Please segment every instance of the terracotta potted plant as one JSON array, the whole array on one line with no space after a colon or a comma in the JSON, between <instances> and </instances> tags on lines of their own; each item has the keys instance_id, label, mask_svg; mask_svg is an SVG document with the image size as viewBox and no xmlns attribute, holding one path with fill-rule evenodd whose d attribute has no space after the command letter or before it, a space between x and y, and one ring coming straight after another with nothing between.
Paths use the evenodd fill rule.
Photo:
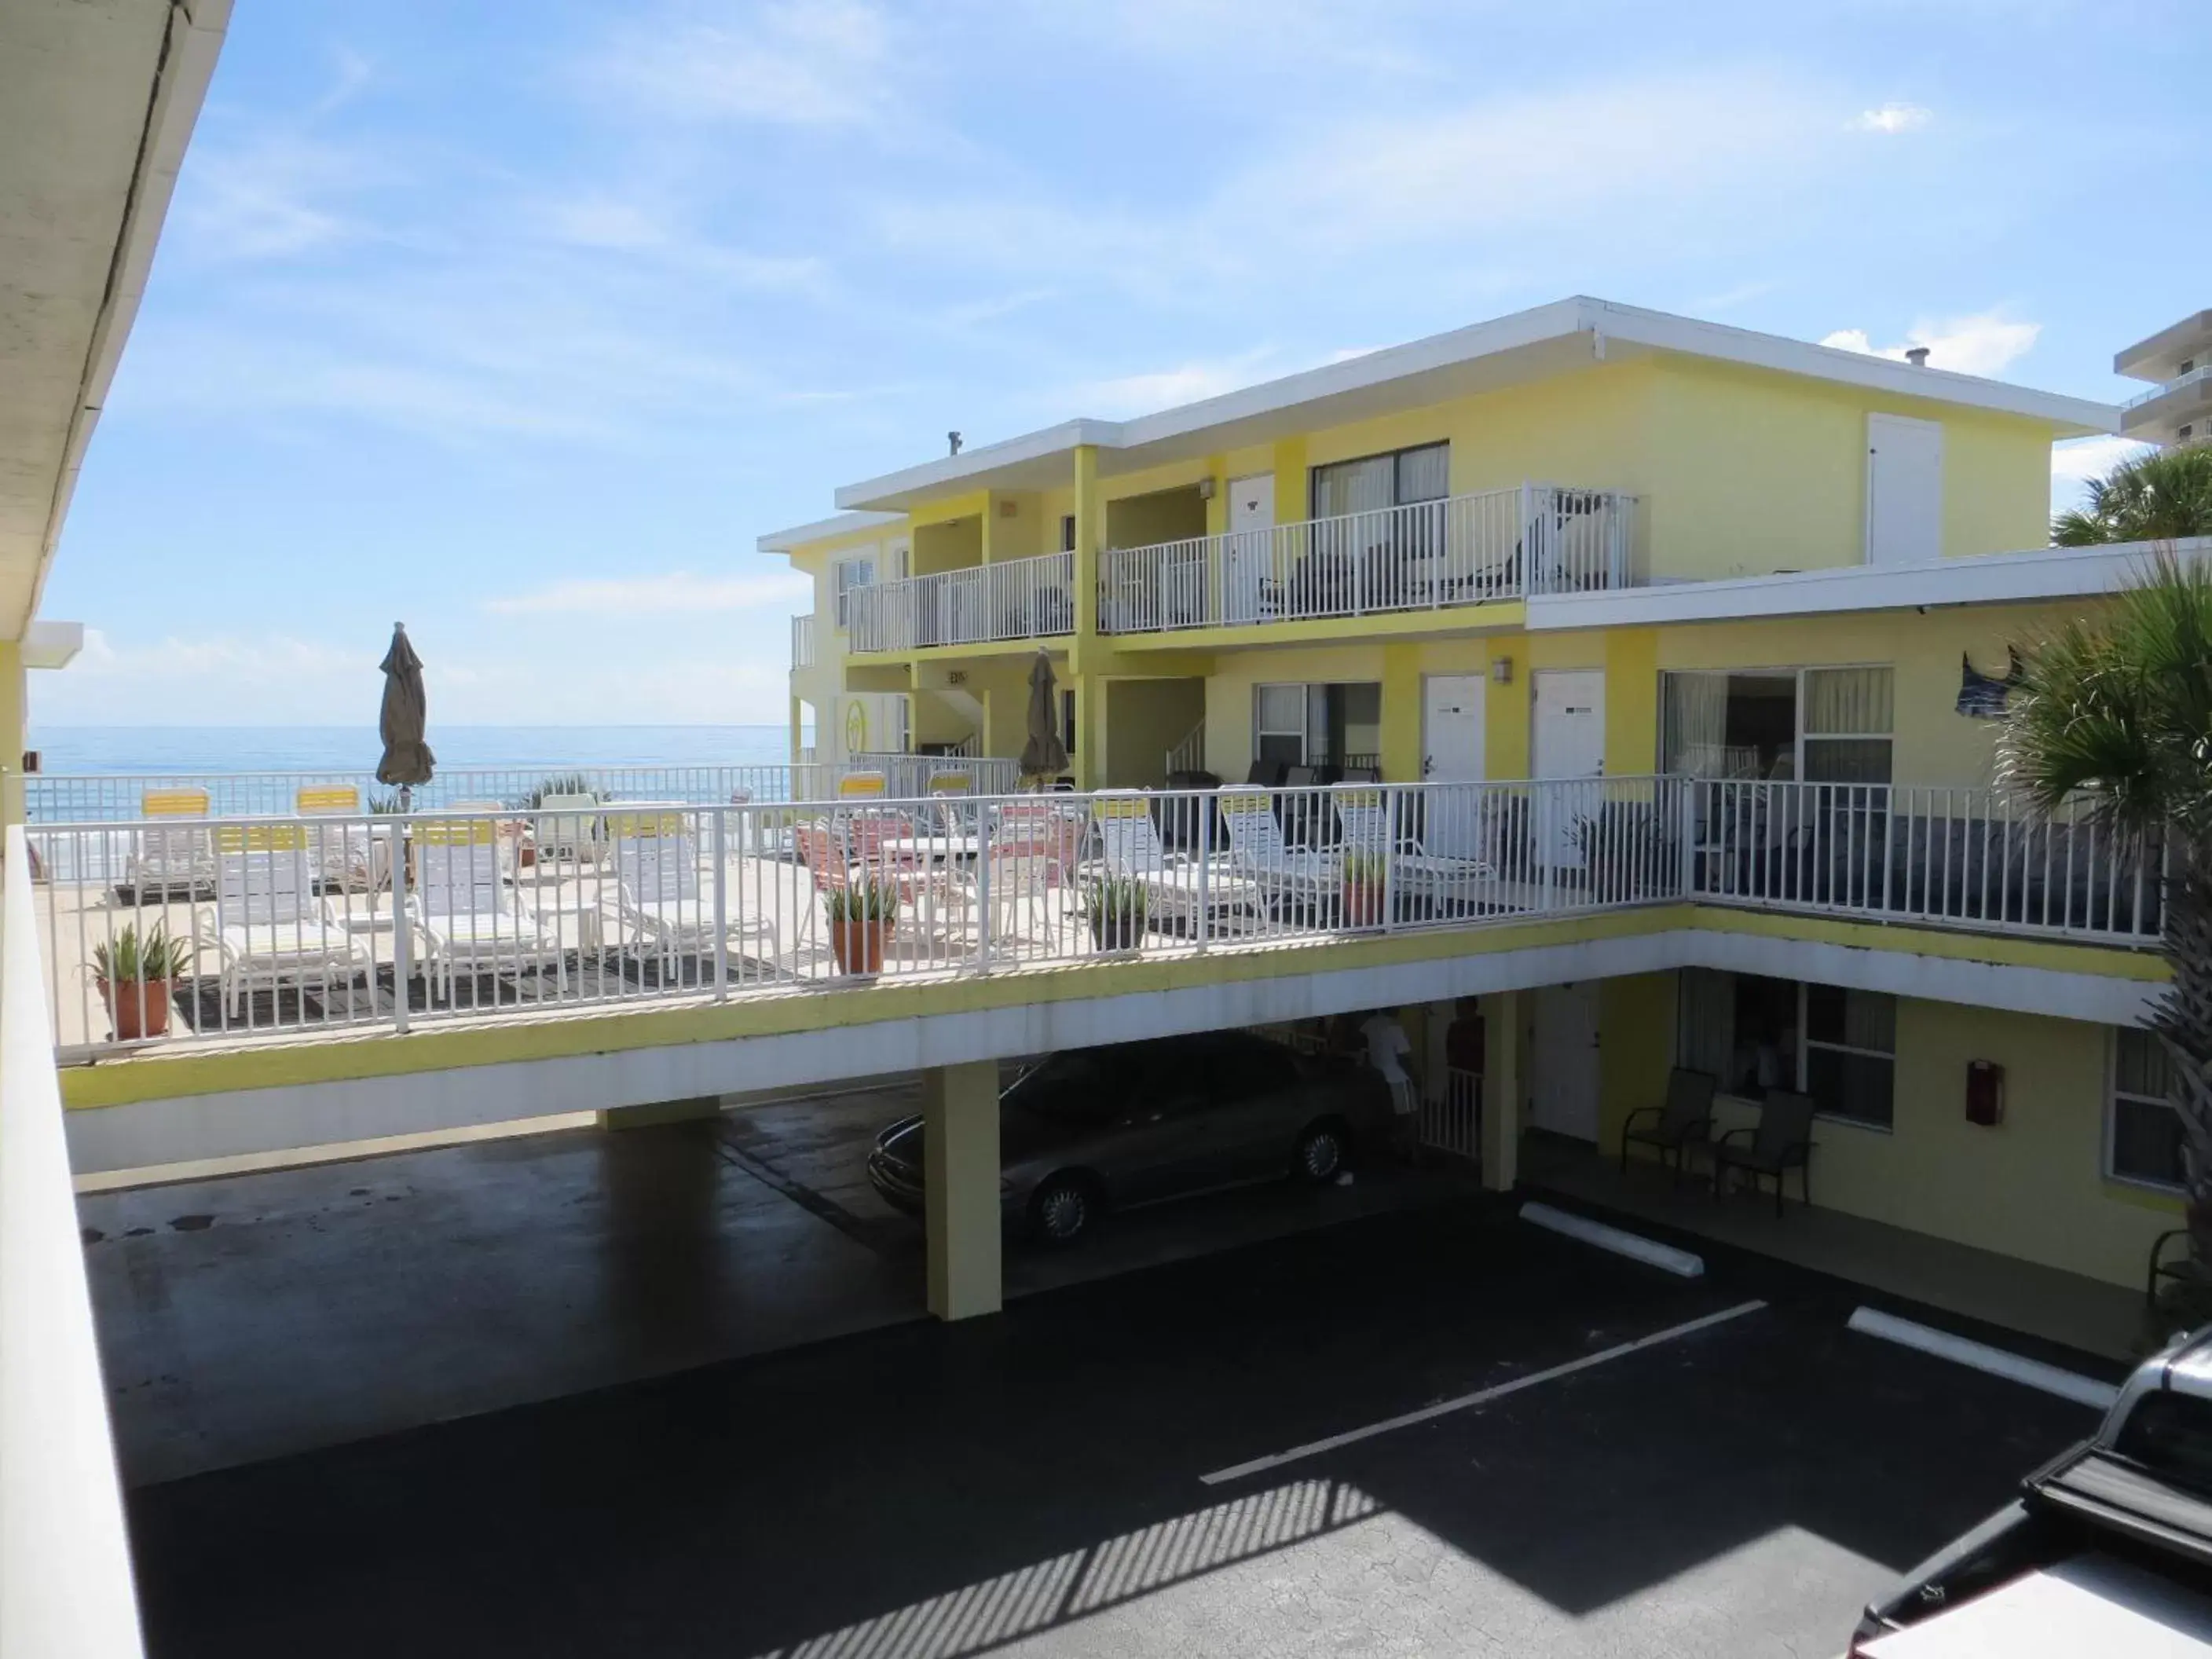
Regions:
<instances>
[{"instance_id":1,"label":"terracotta potted plant","mask_svg":"<svg viewBox=\"0 0 2212 1659\"><path fill-rule=\"evenodd\" d=\"M1341 864L1342 919L1346 927L1361 927L1376 926L1383 918L1387 866L1380 854L1353 850L1344 854Z\"/></svg>"},{"instance_id":2,"label":"terracotta potted plant","mask_svg":"<svg viewBox=\"0 0 2212 1659\"><path fill-rule=\"evenodd\" d=\"M169 1025L173 981L185 972L195 956L191 941L169 939L163 924L157 921L143 933L136 925L126 925L109 939L94 945L90 966L118 1042L129 1042L164 1035Z\"/></svg>"},{"instance_id":3,"label":"terracotta potted plant","mask_svg":"<svg viewBox=\"0 0 2212 1659\"><path fill-rule=\"evenodd\" d=\"M824 901L833 954L841 974L872 975L881 973L887 944L895 931L899 897L896 886L883 881L862 880L829 890Z\"/></svg>"},{"instance_id":4,"label":"terracotta potted plant","mask_svg":"<svg viewBox=\"0 0 2212 1659\"><path fill-rule=\"evenodd\" d=\"M1140 945L1147 928L1148 892L1140 883L1124 878L1106 878L1091 882L1086 896L1089 923L1095 946L1101 951L1134 950Z\"/></svg>"}]
</instances>

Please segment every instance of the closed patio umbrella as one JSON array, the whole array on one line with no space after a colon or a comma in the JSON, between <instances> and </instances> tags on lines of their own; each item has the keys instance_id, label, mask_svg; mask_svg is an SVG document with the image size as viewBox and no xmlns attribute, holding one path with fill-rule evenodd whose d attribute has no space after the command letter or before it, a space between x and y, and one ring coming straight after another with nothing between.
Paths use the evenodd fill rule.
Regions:
<instances>
[{"instance_id":1,"label":"closed patio umbrella","mask_svg":"<svg viewBox=\"0 0 2212 1659\"><path fill-rule=\"evenodd\" d=\"M407 637L404 623L396 623L392 644L380 666L386 679L380 718L380 731L384 749L375 775L380 783L399 786L401 810L411 807L411 787L430 782L435 758L424 740L428 713L421 661Z\"/></svg>"},{"instance_id":2,"label":"closed patio umbrella","mask_svg":"<svg viewBox=\"0 0 2212 1659\"><path fill-rule=\"evenodd\" d=\"M1024 775L1054 777L1065 771L1069 757L1060 734L1055 678L1048 653L1040 650L1030 672L1025 743L1018 764Z\"/></svg>"}]
</instances>

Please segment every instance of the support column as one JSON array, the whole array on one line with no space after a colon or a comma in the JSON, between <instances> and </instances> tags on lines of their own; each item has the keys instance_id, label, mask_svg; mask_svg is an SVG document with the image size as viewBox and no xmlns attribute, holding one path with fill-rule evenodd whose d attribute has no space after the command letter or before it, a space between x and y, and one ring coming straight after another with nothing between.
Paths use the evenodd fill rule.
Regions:
<instances>
[{"instance_id":1,"label":"support column","mask_svg":"<svg viewBox=\"0 0 2212 1659\"><path fill-rule=\"evenodd\" d=\"M1380 692L1382 707L1380 763L1384 781L1394 783L1418 783L1424 775L1422 680L1419 666L1420 647L1410 641L1384 645Z\"/></svg>"},{"instance_id":2,"label":"support column","mask_svg":"<svg viewBox=\"0 0 2212 1659\"><path fill-rule=\"evenodd\" d=\"M1484 1024L1484 1057L1481 1173L1484 1187L1495 1191L1510 1191L1516 1182L1522 1110L1520 1042L1523 993L1514 991L1482 997L1480 1006Z\"/></svg>"},{"instance_id":3,"label":"support column","mask_svg":"<svg viewBox=\"0 0 2212 1659\"><path fill-rule=\"evenodd\" d=\"M1079 789L1090 790L1103 787L1105 750L1103 674L1113 659L1111 646L1099 635L1098 578L1098 534L1101 518L1097 447L1085 444L1074 447L1073 507L1075 526L1073 567L1075 631L1069 659L1069 680L1075 695L1076 750L1071 765Z\"/></svg>"},{"instance_id":4,"label":"support column","mask_svg":"<svg viewBox=\"0 0 2212 1659\"><path fill-rule=\"evenodd\" d=\"M928 1309L940 1319L951 1321L997 1312L1001 1305L1000 1154L997 1063L987 1060L934 1068L924 1075L924 1147Z\"/></svg>"}]
</instances>

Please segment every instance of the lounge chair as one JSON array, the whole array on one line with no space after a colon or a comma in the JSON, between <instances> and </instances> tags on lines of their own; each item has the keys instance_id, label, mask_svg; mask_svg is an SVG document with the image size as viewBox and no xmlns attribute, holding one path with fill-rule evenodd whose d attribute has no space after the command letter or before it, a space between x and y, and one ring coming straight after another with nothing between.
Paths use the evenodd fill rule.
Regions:
<instances>
[{"instance_id":1,"label":"lounge chair","mask_svg":"<svg viewBox=\"0 0 2212 1659\"><path fill-rule=\"evenodd\" d=\"M441 979L450 1002L459 974L511 973L554 967L560 988L566 991L566 948L556 929L550 927L502 882L495 824L487 818L420 821L411 831L419 871L410 901L411 923L423 942L422 963L434 984Z\"/></svg>"},{"instance_id":2,"label":"lounge chair","mask_svg":"<svg viewBox=\"0 0 2212 1659\"><path fill-rule=\"evenodd\" d=\"M1402 818L1394 836L1389 801L1380 787L1340 786L1332 792L1342 848L1379 858L1388 854L1394 891L1405 895L1450 901L1468 901L1480 886L1497 881L1496 868L1484 859L1455 857L1431 853ZM1439 798L1431 790L1429 799Z\"/></svg>"},{"instance_id":3,"label":"lounge chair","mask_svg":"<svg viewBox=\"0 0 2212 1659\"><path fill-rule=\"evenodd\" d=\"M1168 852L1152 817L1152 800L1147 792L1099 791L1092 799L1092 821L1098 840L1100 867L1108 879L1133 882L1146 891L1147 917L1153 921L1189 922L1204 909L1209 915L1251 915L1259 910L1262 896L1256 884L1236 872L1228 860L1218 858L1204 863L1196 856Z\"/></svg>"},{"instance_id":4,"label":"lounge chair","mask_svg":"<svg viewBox=\"0 0 2212 1659\"><path fill-rule=\"evenodd\" d=\"M317 863L308 825L216 825L214 905L195 908L195 941L219 958L218 984L227 1019L236 1020L247 992L264 988L328 989L375 970L369 944L349 932L327 900L315 896Z\"/></svg>"},{"instance_id":5,"label":"lounge chair","mask_svg":"<svg viewBox=\"0 0 2212 1659\"><path fill-rule=\"evenodd\" d=\"M885 773L877 770L851 772L838 779L836 793L839 799L881 799L887 794L887 781Z\"/></svg>"},{"instance_id":6,"label":"lounge chair","mask_svg":"<svg viewBox=\"0 0 2212 1659\"><path fill-rule=\"evenodd\" d=\"M1793 1165L1801 1170L1803 1201L1809 1206L1809 1157L1816 1144L1809 1137L1816 1108L1811 1097L1801 1092L1777 1091L1767 1093L1756 1126L1732 1129L1711 1144L1710 1153L1714 1165L1713 1183L1716 1200L1724 1195L1728 1176L1733 1173L1750 1173L1755 1188L1762 1177L1774 1181L1776 1216L1784 1214L1783 1176ZM1736 1144L1738 1136L1751 1137L1747 1144Z\"/></svg>"},{"instance_id":7,"label":"lounge chair","mask_svg":"<svg viewBox=\"0 0 2212 1659\"><path fill-rule=\"evenodd\" d=\"M1670 1072L1664 1104L1637 1108L1630 1113L1623 1127L1620 1156L1622 1173L1626 1172L1629 1146L1633 1144L1656 1148L1662 1164L1670 1152L1673 1155L1674 1179L1679 1185L1690 1149L1708 1146L1711 1138L1713 1102L1717 1081L1711 1073L1676 1066ZM1639 1119L1651 1118L1650 1125L1638 1127Z\"/></svg>"},{"instance_id":8,"label":"lounge chair","mask_svg":"<svg viewBox=\"0 0 2212 1659\"><path fill-rule=\"evenodd\" d=\"M699 876L700 851L688 817L682 813L611 814L607 820L616 882L616 913L623 951L638 958L656 955L667 972L679 957L713 955L717 934L711 899L702 894ZM733 901L742 896L742 884L726 885L721 936L726 956L765 945L765 959L773 960L779 948L777 931L769 917L744 915ZM764 953L757 948L746 952L760 957Z\"/></svg>"},{"instance_id":9,"label":"lounge chair","mask_svg":"<svg viewBox=\"0 0 2212 1659\"><path fill-rule=\"evenodd\" d=\"M389 842L378 836L364 817L360 789L351 785L306 785L295 790L295 811L302 817L337 817L362 821L309 827L313 866L319 879L349 891L375 890L389 876Z\"/></svg>"},{"instance_id":10,"label":"lounge chair","mask_svg":"<svg viewBox=\"0 0 2212 1659\"><path fill-rule=\"evenodd\" d=\"M217 869L210 830L210 796L201 789L147 790L142 796L141 817L148 820L197 819L204 822L187 823L150 823L136 833L122 884L140 899L180 890L188 897L215 884Z\"/></svg>"},{"instance_id":11,"label":"lounge chair","mask_svg":"<svg viewBox=\"0 0 2212 1659\"><path fill-rule=\"evenodd\" d=\"M566 857L580 862L598 858L604 842L604 823L598 810L600 805L596 794L587 793L550 793L540 798L532 831L535 856L541 860Z\"/></svg>"},{"instance_id":12,"label":"lounge chair","mask_svg":"<svg viewBox=\"0 0 2212 1659\"><path fill-rule=\"evenodd\" d=\"M1289 847L1273 812L1273 797L1244 789L1224 788L1215 797L1222 822L1227 830L1233 866L1278 902L1287 901L1314 909L1334 904L1340 894L1343 860L1337 851Z\"/></svg>"}]
</instances>

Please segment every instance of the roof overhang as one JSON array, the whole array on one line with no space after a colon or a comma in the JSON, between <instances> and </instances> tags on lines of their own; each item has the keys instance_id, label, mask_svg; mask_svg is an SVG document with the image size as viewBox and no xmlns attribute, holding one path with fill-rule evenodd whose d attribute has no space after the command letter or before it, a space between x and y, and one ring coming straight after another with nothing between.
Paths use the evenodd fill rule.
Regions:
<instances>
[{"instance_id":1,"label":"roof overhang","mask_svg":"<svg viewBox=\"0 0 2212 1659\"><path fill-rule=\"evenodd\" d=\"M852 512L764 534L757 539L757 550L763 552L787 554L805 546L898 523L902 515L886 512Z\"/></svg>"},{"instance_id":2,"label":"roof overhang","mask_svg":"<svg viewBox=\"0 0 2212 1659\"><path fill-rule=\"evenodd\" d=\"M956 489L1030 489L1066 485L1071 475L1070 455L1078 444L1097 445L1102 476L1160 465L1341 423L1574 372L1595 363L1662 353L1686 356L2035 420L2050 426L2054 439L2116 432L2119 411L2112 405L1579 296L1128 421L1076 420L841 488L835 497L840 507L900 511Z\"/></svg>"},{"instance_id":3,"label":"roof overhang","mask_svg":"<svg viewBox=\"0 0 2212 1659\"><path fill-rule=\"evenodd\" d=\"M85 634L84 624L76 622L40 619L28 623L21 641L21 661L25 668L54 670L66 667L82 650Z\"/></svg>"},{"instance_id":4,"label":"roof overhang","mask_svg":"<svg viewBox=\"0 0 2212 1659\"><path fill-rule=\"evenodd\" d=\"M1527 603L1527 629L1534 631L1721 622L1964 605L2019 604L2107 595L2139 581L2164 550L2186 560L2212 558L2212 537L2160 544L2136 543L1951 557L1899 565L1863 565L1756 577L1678 583L1585 593L1533 596Z\"/></svg>"},{"instance_id":5,"label":"roof overhang","mask_svg":"<svg viewBox=\"0 0 2212 1659\"><path fill-rule=\"evenodd\" d=\"M228 20L230 0L27 0L0 8L0 638L21 639L39 599L89 440L144 289L157 238Z\"/></svg>"},{"instance_id":6,"label":"roof overhang","mask_svg":"<svg viewBox=\"0 0 2212 1659\"><path fill-rule=\"evenodd\" d=\"M2114 372L2124 377L2160 382L2172 378L2178 361L2212 341L2212 310L2202 310L2115 354Z\"/></svg>"}]
</instances>

